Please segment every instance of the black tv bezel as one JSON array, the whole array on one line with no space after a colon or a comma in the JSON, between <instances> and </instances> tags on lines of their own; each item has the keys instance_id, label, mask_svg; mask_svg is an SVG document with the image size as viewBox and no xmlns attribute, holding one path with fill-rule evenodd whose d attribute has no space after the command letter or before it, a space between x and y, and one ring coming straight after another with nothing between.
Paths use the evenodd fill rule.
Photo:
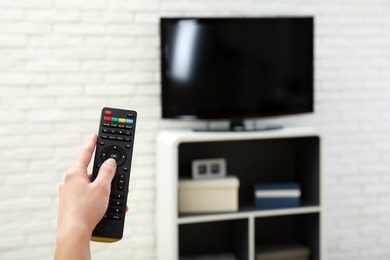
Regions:
<instances>
[{"instance_id":1,"label":"black tv bezel","mask_svg":"<svg viewBox=\"0 0 390 260\"><path fill-rule=\"evenodd\" d=\"M161 115L162 119L171 119L192 121L197 120L227 120L239 124L245 119L265 118L283 116L305 114L314 113L314 89L315 85L314 74L314 56L315 51L314 26L315 19L314 16L269 16L262 16L260 17L161 17L159 26L160 30L160 65L161 71L160 75L161 79ZM166 37L164 29L164 23L183 20L198 20L202 21L213 20L259 20L262 19L272 19L276 20L283 19L306 19L311 21L311 45L312 53L311 51L312 69L311 77L312 87L310 93L308 93L308 100L311 105L303 109L292 111L288 111L281 113L277 112L273 113L261 113L251 114L247 113L240 115L231 115L227 114L213 115L206 115L202 114L192 115L169 113L167 97L168 79L165 75L165 72L167 67L165 61L164 48L166 40Z\"/></svg>"}]
</instances>

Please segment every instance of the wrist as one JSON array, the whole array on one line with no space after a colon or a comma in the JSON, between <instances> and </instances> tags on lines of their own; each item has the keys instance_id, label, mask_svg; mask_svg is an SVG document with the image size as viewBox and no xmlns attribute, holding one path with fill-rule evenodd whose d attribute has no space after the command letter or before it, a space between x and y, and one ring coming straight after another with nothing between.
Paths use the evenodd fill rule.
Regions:
<instances>
[{"instance_id":1,"label":"wrist","mask_svg":"<svg viewBox=\"0 0 390 260\"><path fill-rule=\"evenodd\" d=\"M55 260L70 259L90 259L90 241L92 233L87 226L80 223L73 223L70 221L58 226L58 231L57 236L56 247Z\"/></svg>"},{"instance_id":2,"label":"wrist","mask_svg":"<svg viewBox=\"0 0 390 260\"><path fill-rule=\"evenodd\" d=\"M92 230L84 223L77 221L65 221L65 223L62 223L58 225L58 235L63 235L67 237L72 237L76 239L81 240L89 241L92 235Z\"/></svg>"},{"instance_id":3,"label":"wrist","mask_svg":"<svg viewBox=\"0 0 390 260\"><path fill-rule=\"evenodd\" d=\"M70 240L74 241L74 243L85 244L89 243L92 235L92 231L84 224L80 222L73 222L69 221L68 223L62 223L64 224L58 226L58 231L57 240L60 242L64 242L69 243ZM67 241L64 240L69 240Z\"/></svg>"}]
</instances>

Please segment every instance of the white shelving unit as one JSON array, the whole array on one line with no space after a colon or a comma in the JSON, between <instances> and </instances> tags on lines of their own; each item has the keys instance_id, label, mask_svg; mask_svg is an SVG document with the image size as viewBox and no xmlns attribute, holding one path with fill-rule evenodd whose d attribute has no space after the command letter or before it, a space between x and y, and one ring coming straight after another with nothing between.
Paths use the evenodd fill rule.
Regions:
<instances>
[{"instance_id":1,"label":"white shelving unit","mask_svg":"<svg viewBox=\"0 0 390 260\"><path fill-rule=\"evenodd\" d=\"M229 251L242 260L255 260L256 247L270 242L295 241L306 245L312 250L310 259L315 260L323 259L321 232L322 219L321 196L320 136L318 132L310 128L287 129L255 132L198 132L178 130L161 131L157 137L157 258L163 260L169 259L176 260L181 256L225 251ZM191 161L196 159L219 158L226 157L228 174L237 176L240 180L239 197L239 211L230 213L206 214L178 214L178 180L182 177L189 177ZM292 181L301 183L301 207L266 210L257 209L254 205L253 190L255 183L262 182L284 182Z\"/></svg>"}]
</instances>

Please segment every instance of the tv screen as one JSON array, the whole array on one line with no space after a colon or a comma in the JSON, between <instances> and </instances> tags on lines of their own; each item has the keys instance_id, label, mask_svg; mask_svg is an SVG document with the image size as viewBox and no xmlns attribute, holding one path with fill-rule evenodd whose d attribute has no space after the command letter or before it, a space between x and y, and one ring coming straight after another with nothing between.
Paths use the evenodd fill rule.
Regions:
<instances>
[{"instance_id":1,"label":"tv screen","mask_svg":"<svg viewBox=\"0 0 390 260\"><path fill-rule=\"evenodd\" d=\"M161 44L162 118L191 119L237 119L295 114L313 112L313 33L313 17L255 17L250 18L160 18Z\"/></svg>"}]
</instances>

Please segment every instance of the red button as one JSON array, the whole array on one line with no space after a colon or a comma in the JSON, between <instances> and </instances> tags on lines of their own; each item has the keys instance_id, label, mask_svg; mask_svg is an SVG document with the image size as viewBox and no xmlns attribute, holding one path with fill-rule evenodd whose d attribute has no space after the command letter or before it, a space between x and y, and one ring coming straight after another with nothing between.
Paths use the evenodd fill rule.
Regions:
<instances>
[{"instance_id":1,"label":"red button","mask_svg":"<svg viewBox=\"0 0 390 260\"><path fill-rule=\"evenodd\" d=\"M103 112L105 113L104 114L109 116L112 115L112 111L107 110Z\"/></svg>"},{"instance_id":2,"label":"red button","mask_svg":"<svg viewBox=\"0 0 390 260\"><path fill-rule=\"evenodd\" d=\"M105 116L104 119L104 121L111 121L111 117L109 117Z\"/></svg>"}]
</instances>

